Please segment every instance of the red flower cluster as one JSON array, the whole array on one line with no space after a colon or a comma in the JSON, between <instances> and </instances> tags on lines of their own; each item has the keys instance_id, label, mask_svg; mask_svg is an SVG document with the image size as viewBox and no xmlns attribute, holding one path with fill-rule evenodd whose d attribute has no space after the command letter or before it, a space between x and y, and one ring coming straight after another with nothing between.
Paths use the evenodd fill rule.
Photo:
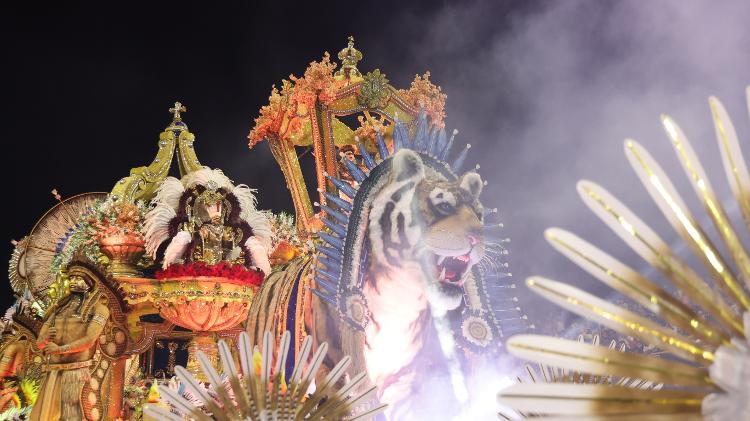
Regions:
<instances>
[{"instance_id":1,"label":"red flower cluster","mask_svg":"<svg viewBox=\"0 0 750 421\"><path fill-rule=\"evenodd\" d=\"M242 265L223 262L213 265L207 265L202 262L193 262L185 264L174 264L170 266L165 270L157 271L155 276L158 280L205 277L220 278L224 278L227 282L254 287L259 287L264 280L264 276L263 272L259 270L249 269Z\"/></svg>"}]
</instances>

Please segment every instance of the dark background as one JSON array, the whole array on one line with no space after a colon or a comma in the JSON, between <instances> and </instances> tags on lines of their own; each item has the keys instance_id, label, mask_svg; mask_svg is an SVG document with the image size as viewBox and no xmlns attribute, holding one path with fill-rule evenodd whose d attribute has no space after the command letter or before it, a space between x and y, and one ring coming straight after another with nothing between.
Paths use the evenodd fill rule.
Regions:
<instances>
[{"instance_id":1,"label":"dark background","mask_svg":"<svg viewBox=\"0 0 750 421\"><path fill-rule=\"evenodd\" d=\"M207 2L177 2L121 3L117 9L103 3L5 6L0 14L0 41L2 45L2 82L3 210L2 239L20 239L55 201L49 191L56 187L65 197L85 191L107 191L133 167L148 164L154 156L159 133L171 121L167 110L177 99L189 108L183 119L197 138L196 149L203 165L222 168L234 180L259 189L260 206L278 211L292 209L281 173L264 144L249 152L245 140L260 107L266 103L271 86L292 73L299 75L326 50L334 57L352 34L364 56L358 67L363 73L379 67L396 87L408 87L415 74L429 70L448 95L447 126L461 130L460 139L474 144L468 163L481 163L483 177L490 182L483 201L498 208L512 242L510 261L523 306L536 324L555 329L565 320L549 305L523 292L523 278L537 273L610 294L545 244L541 232L551 224L569 228L638 268L644 265L579 203L574 187L576 179L592 178L611 190L671 243L678 241L622 157L621 140L631 135L643 143L663 165L694 211L702 212L658 124L659 112L671 112L691 138L721 196L733 210L716 149L706 98L713 93L723 99L743 139L750 133L743 90L750 81L749 34L750 6L749 2L671 1L589 1L339 2L225 2L222 8L209 7ZM12 302L9 286L1 286L0 303L4 307ZM12 247L0 247L0 257L8 260Z\"/></svg>"},{"instance_id":2,"label":"dark background","mask_svg":"<svg viewBox=\"0 0 750 421\"><path fill-rule=\"evenodd\" d=\"M4 91L2 105L6 190L5 195L14 205L5 207L4 238L19 239L29 232L41 214L56 203L50 192L54 187L65 197L86 191L107 191L133 167L149 164L155 155L159 133L172 121L168 109L177 99L188 107L182 117L196 137L196 151L202 164L222 168L233 179L259 189L261 208L294 211L282 174L264 143L249 152L246 137L261 106L265 105L272 85L293 73L301 76L310 61L320 59L327 50L334 60L352 34L365 57L359 66L363 73L380 66L396 87L407 87L415 75L431 68L435 81L441 78L435 63L418 62L408 47L427 36L428 27L441 6L437 3L385 2L374 4L307 2L296 5L265 4L237 1L221 8L209 8L206 2L156 2L138 7L129 6L116 9L100 4L31 6L3 12L2 20ZM499 4L487 10L503 19L516 6ZM12 303L8 285L2 286L2 307ZM10 257L11 245L2 248L2 256Z\"/></svg>"}]
</instances>

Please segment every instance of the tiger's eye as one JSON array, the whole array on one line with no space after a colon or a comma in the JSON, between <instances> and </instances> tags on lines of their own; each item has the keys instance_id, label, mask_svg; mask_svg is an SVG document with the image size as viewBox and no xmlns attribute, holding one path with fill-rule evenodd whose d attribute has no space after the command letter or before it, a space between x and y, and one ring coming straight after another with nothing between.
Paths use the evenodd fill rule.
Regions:
<instances>
[{"instance_id":1,"label":"tiger's eye","mask_svg":"<svg viewBox=\"0 0 750 421\"><path fill-rule=\"evenodd\" d=\"M453 207L449 204L445 202L438 204L437 207L438 210L443 213L450 213L453 209Z\"/></svg>"}]
</instances>

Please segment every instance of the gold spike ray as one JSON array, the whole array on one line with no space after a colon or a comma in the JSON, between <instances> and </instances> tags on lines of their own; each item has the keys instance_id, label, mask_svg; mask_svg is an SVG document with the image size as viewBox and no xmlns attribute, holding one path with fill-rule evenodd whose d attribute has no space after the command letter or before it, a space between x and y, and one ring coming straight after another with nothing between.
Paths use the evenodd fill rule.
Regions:
<instances>
[{"instance_id":1,"label":"gold spike ray","mask_svg":"<svg viewBox=\"0 0 750 421\"><path fill-rule=\"evenodd\" d=\"M713 289L640 219L604 189L590 182L579 182L578 190L585 203L637 253L669 279L685 297L708 312L707 318L720 324L731 336L730 344L723 343L714 351L699 355L694 351L710 344L694 333L695 339L661 336L666 328L637 320L639 316L568 285L541 278L530 278L527 282L530 288L552 302L598 323L657 346L691 362L699 362L704 368L646 355L633 355L549 337L525 336L510 338L507 346L512 352L544 364L552 364L611 380L603 385L555 385L523 384L500 391L499 402L522 414L526 410L554 416L542 418L549 420L573 420L630 421L643 419L665 421L750 419L747 391L736 384L745 385L743 366L747 358L746 338L750 338L749 293L736 277L748 278L750 249L744 248L690 143L674 121L662 115L662 121L692 186L715 224L732 257L725 261L686 206L665 174L644 148L631 140L626 140L625 152L637 174L670 223L707 267L713 279L738 305L728 305L720 291ZM613 287L651 308L645 300L648 280L599 250L570 234L559 230L550 230L553 245L585 269ZM709 101L720 151L729 183L746 223L750 229L750 174L741 152L736 132L722 104L713 96ZM662 322L681 327L668 318L669 312L659 312ZM735 260L739 276L735 276L727 264ZM664 387L653 391L653 380L663 380ZM750 85L746 93L750 113ZM632 377L617 378L632 371Z\"/></svg>"},{"instance_id":2,"label":"gold spike ray","mask_svg":"<svg viewBox=\"0 0 750 421\"><path fill-rule=\"evenodd\" d=\"M510 353L520 358L555 367L569 369L602 376L631 377L656 383L675 384L690 386L713 387L706 369L642 354L629 353L591 344L539 335L514 335L506 344Z\"/></svg>"},{"instance_id":3,"label":"gold spike ray","mask_svg":"<svg viewBox=\"0 0 750 421\"><path fill-rule=\"evenodd\" d=\"M709 100L717 140L728 183L741 211L746 226L750 229L750 174L744 160L735 128L729 116L722 103L716 98L712 96Z\"/></svg>"},{"instance_id":4,"label":"gold spike ray","mask_svg":"<svg viewBox=\"0 0 750 421\"><path fill-rule=\"evenodd\" d=\"M661 316L666 321L696 336L711 345L712 350L724 343L728 343L728 337L721 330L714 326L691 308L672 296L666 291L633 269L594 246L573 234L564 230L556 228L551 228L545 231L545 238L557 250L579 266L604 283L635 301L655 314Z\"/></svg>"},{"instance_id":5,"label":"gold spike ray","mask_svg":"<svg viewBox=\"0 0 750 421\"><path fill-rule=\"evenodd\" d=\"M632 415L625 415L603 416L596 415L586 416L579 415L570 417L564 416L556 416L539 418L544 421L644 421L644 414L634 414ZM648 414L648 421L704 421L702 414L692 413L678 413L676 414Z\"/></svg>"},{"instance_id":6,"label":"gold spike ray","mask_svg":"<svg viewBox=\"0 0 750 421\"><path fill-rule=\"evenodd\" d=\"M717 230L728 249L746 284L750 287L750 260L729 219L720 201L715 193L698 157L680 126L670 117L662 114L662 121L666 131L670 138L680 161L699 198L703 203ZM725 159L724 163L728 173L739 171L736 160L730 155L731 159ZM716 124L723 128L725 124L731 127L731 122L727 123L729 117L725 115L726 119ZM744 161L740 160L741 164L747 173ZM719 102L714 98L713 102ZM717 137L719 131L717 127ZM722 149L720 140L720 149Z\"/></svg>"},{"instance_id":7,"label":"gold spike ray","mask_svg":"<svg viewBox=\"0 0 750 421\"><path fill-rule=\"evenodd\" d=\"M689 210L670 180L644 147L633 140L625 140L625 153L634 170L653 199L674 228L691 248L717 282L737 304L741 305L744 310L750 310L750 300L738 282L731 269ZM670 127L675 130L675 125Z\"/></svg>"},{"instance_id":8,"label":"gold spike ray","mask_svg":"<svg viewBox=\"0 0 750 421\"><path fill-rule=\"evenodd\" d=\"M623 334L632 336L675 355L700 364L710 364L714 359L713 352L670 330L646 318L612 304L579 289L563 283L539 277L532 277L527 279L527 284L530 289L552 302L580 316L597 322Z\"/></svg>"},{"instance_id":9,"label":"gold spike ray","mask_svg":"<svg viewBox=\"0 0 750 421\"><path fill-rule=\"evenodd\" d=\"M645 390L626 387L599 385L574 385L558 383L559 384L517 384L501 391L498 396L499 403L523 412L546 413L564 415L615 415L638 414L645 415L679 413L700 413L703 393L667 390Z\"/></svg>"},{"instance_id":10,"label":"gold spike ray","mask_svg":"<svg viewBox=\"0 0 750 421\"><path fill-rule=\"evenodd\" d=\"M750 286L750 259L744 249L720 201L715 193L698 157L684 132L674 120L666 115L662 115L662 122L683 167L697 195L704 205L716 228L748 286ZM743 297L748 298L742 291Z\"/></svg>"},{"instance_id":11,"label":"gold spike ray","mask_svg":"<svg viewBox=\"0 0 750 421\"><path fill-rule=\"evenodd\" d=\"M677 257L666 243L647 225L623 204L603 188L592 182L583 180L577 184L579 193L585 204L641 257L671 280L686 295L710 314L731 334L744 335L743 327L739 320L739 316L723 299L717 292L713 291L689 265Z\"/></svg>"},{"instance_id":12,"label":"gold spike ray","mask_svg":"<svg viewBox=\"0 0 750 421\"><path fill-rule=\"evenodd\" d=\"M746 285L750 286L750 260L730 221L720 201L717 197L703 168L688 139L677 123L668 116L662 114L662 121L666 131L670 138L685 171L699 198L703 203L716 228L745 280ZM726 159L720 140L720 146L724 160L725 168L729 171L734 172L739 170L734 159ZM747 300L747 296L739 285L736 286L739 295ZM718 127L723 127L724 122L717 122L717 136L719 131ZM742 210L741 197L737 199Z\"/></svg>"}]
</instances>

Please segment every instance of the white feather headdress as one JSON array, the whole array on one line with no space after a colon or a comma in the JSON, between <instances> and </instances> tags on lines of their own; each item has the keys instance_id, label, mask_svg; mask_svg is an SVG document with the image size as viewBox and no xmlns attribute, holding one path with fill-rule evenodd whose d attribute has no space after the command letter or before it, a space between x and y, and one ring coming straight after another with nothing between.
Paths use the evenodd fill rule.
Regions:
<instances>
[{"instance_id":1,"label":"white feather headdress","mask_svg":"<svg viewBox=\"0 0 750 421\"><path fill-rule=\"evenodd\" d=\"M151 202L152 208L146 216L145 225L145 232L146 252L154 258L157 250L162 243L169 238L169 224L177 215L180 199L187 190L199 185L206 185L211 183L231 193L237 198L240 208L239 218L248 223L254 234L268 250L271 244L271 226L267 217L256 208L257 202L255 195L256 191L243 184L235 186L232 182L221 170L205 167L199 170L189 173L180 180L173 177L167 177L158 188L156 195Z\"/></svg>"}]
</instances>

